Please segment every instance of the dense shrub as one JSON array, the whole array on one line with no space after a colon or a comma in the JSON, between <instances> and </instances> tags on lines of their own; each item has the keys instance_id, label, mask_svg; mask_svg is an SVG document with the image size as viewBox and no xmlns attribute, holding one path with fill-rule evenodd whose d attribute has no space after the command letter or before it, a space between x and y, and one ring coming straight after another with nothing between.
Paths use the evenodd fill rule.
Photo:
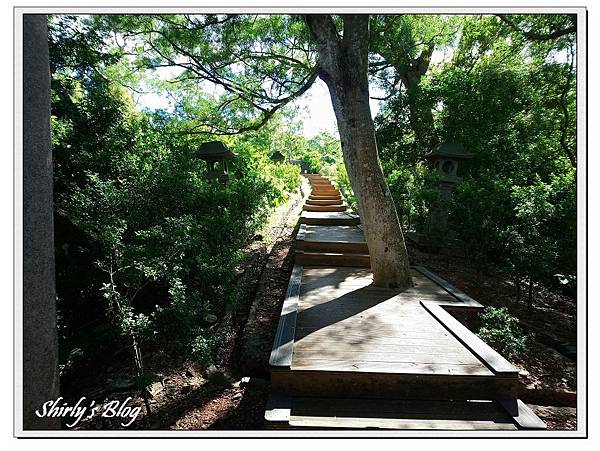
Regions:
<instances>
[{"instance_id":1,"label":"dense shrub","mask_svg":"<svg viewBox=\"0 0 600 451\"><path fill-rule=\"evenodd\" d=\"M480 326L476 334L497 351L508 358L521 356L525 352L529 338L519 327L519 320L510 314L507 308L503 307L501 308L487 307L479 314Z\"/></svg>"},{"instance_id":2,"label":"dense shrub","mask_svg":"<svg viewBox=\"0 0 600 451\"><path fill-rule=\"evenodd\" d=\"M120 85L97 73L97 66L112 68L113 59L90 51L87 43L61 35L63 28L51 23L52 85L52 133L54 157L55 233L57 293L62 371L64 375L112 356L115 350L130 345L136 355L142 346L178 345L183 352L204 363L214 359L221 339L208 326L235 308L237 299L236 268L246 257L243 250L268 217L271 207L283 202L301 184L299 167L288 164L273 164L267 156L275 135L268 129L233 137L221 137L239 156L231 162L229 183L224 184L206 181L206 164L195 155L199 145L217 137L179 133L178 118L163 111L139 112L134 109L130 93ZM59 49L66 46L77 54L66 60Z\"/></svg>"}]
</instances>

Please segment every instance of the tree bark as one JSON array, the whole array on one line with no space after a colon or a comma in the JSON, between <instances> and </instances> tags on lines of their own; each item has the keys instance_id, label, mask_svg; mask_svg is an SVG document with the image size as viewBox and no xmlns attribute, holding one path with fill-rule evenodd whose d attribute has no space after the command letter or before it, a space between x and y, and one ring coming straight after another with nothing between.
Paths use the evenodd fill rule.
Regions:
<instances>
[{"instance_id":1,"label":"tree bark","mask_svg":"<svg viewBox=\"0 0 600 451\"><path fill-rule=\"evenodd\" d=\"M56 326L53 216L53 193L52 160L50 141L50 76L48 46L48 34L46 16L25 14L23 21L23 428L29 430L60 429L60 420L56 418L39 418L35 413L47 401L57 399L59 392L57 331Z\"/></svg>"},{"instance_id":2,"label":"tree bark","mask_svg":"<svg viewBox=\"0 0 600 451\"><path fill-rule=\"evenodd\" d=\"M358 208L371 258L371 263L374 279L374 285L404 290L412 285L407 251L394 202L384 176L378 154L374 127L369 104L368 59L369 15L343 15L344 28L343 37L339 36L330 15L307 15L306 21L317 46L320 58L319 75L328 86L338 126L345 165L357 200Z\"/></svg>"}]
</instances>

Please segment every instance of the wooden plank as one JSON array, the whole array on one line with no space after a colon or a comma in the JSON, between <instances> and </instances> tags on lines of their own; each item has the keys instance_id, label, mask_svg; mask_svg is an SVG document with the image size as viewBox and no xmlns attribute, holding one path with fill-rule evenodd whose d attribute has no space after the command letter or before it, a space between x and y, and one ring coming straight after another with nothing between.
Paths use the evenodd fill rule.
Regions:
<instances>
[{"instance_id":1,"label":"wooden plank","mask_svg":"<svg viewBox=\"0 0 600 451\"><path fill-rule=\"evenodd\" d=\"M301 224L296 239L296 248L300 250L315 252L346 253L368 254L369 252L362 230L356 226L324 226Z\"/></svg>"},{"instance_id":2,"label":"wooden plank","mask_svg":"<svg viewBox=\"0 0 600 451\"><path fill-rule=\"evenodd\" d=\"M295 265L292 272L288 286L281 313L269 362L271 367L290 367L292 360L293 347L296 324L302 274L303 269L301 265Z\"/></svg>"},{"instance_id":3,"label":"wooden plank","mask_svg":"<svg viewBox=\"0 0 600 451\"><path fill-rule=\"evenodd\" d=\"M297 263L307 265L341 266L358 267L356 266L370 267L370 256L365 254L347 253L319 252L313 252L297 250L295 256Z\"/></svg>"},{"instance_id":4,"label":"wooden plank","mask_svg":"<svg viewBox=\"0 0 600 451\"><path fill-rule=\"evenodd\" d=\"M360 220L358 216L347 212L313 212L303 211L300 218L300 222L305 224L320 225L356 225L360 223Z\"/></svg>"},{"instance_id":5,"label":"wooden plank","mask_svg":"<svg viewBox=\"0 0 600 451\"><path fill-rule=\"evenodd\" d=\"M375 338L357 334L351 335L343 332L333 333L329 331L318 331L296 342L294 346L300 348L305 347L313 347L317 349L320 347L336 349L336 346L347 346L358 347L362 346L391 347L395 349L418 347L425 350L430 347L433 349L448 349L449 344L456 344L456 339L450 334L434 338L424 338L405 336L383 337ZM425 340L427 345L422 345Z\"/></svg>"},{"instance_id":6,"label":"wooden plank","mask_svg":"<svg viewBox=\"0 0 600 451\"><path fill-rule=\"evenodd\" d=\"M325 339L331 337L338 336L342 337L347 336L352 328L348 327L340 327L337 329L317 329L313 326L308 327L296 326L297 335L304 340L312 338L316 339L322 337ZM385 338L390 340L397 339L401 341L408 339L415 339L428 340L432 338L432 335L430 331L405 331L395 330L393 334L376 334L371 330L361 335L353 335L358 339L372 338L374 336L382 339ZM435 337L447 337L453 339L452 344L461 346L450 332L443 332L445 333L436 334Z\"/></svg>"},{"instance_id":7,"label":"wooden plank","mask_svg":"<svg viewBox=\"0 0 600 451\"><path fill-rule=\"evenodd\" d=\"M451 374L447 372L411 373L372 371L364 371L354 368L350 370L334 370L324 371L317 369L298 370L294 368L290 371L272 371L272 389L300 396L342 397L351 396L355 398L401 399L436 400L500 399L509 399L514 397L515 387L515 380L495 375L488 370L488 374Z\"/></svg>"},{"instance_id":8,"label":"wooden plank","mask_svg":"<svg viewBox=\"0 0 600 451\"><path fill-rule=\"evenodd\" d=\"M357 360L349 361L335 361L323 359L305 359L295 353L291 368L293 372L298 370L327 372L331 371L361 373L359 372L374 373L406 374L441 375L463 375L486 376L493 376L493 374L484 366L479 363L471 365L467 364L438 364L434 363L430 364L399 362Z\"/></svg>"},{"instance_id":9,"label":"wooden plank","mask_svg":"<svg viewBox=\"0 0 600 451\"><path fill-rule=\"evenodd\" d=\"M524 403L519 399L512 399L508 400L498 400L498 402L512 418L515 423L522 429L547 429L547 425Z\"/></svg>"},{"instance_id":10,"label":"wooden plank","mask_svg":"<svg viewBox=\"0 0 600 451\"><path fill-rule=\"evenodd\" d=\"M518 376L518 369L499 354L448 313L440 306L436 304L431 304L424 302L420 303L449 331L474 354L478 357L491 369L497 374Z\"/></svg>"},{"instance_id":11,"label":"wooden plank","mask_svg":"<svg viewBox=\"0 0 600 451\"><path fill-rule=\"evenodd\" d=\"M403 400L336 398L306 397L292 397L292 414L306 416L310 415L329 416L355 416L385 418L430 418L464 420L484 420L512 422L511 418L501 406L491 400L473 401L453 401L409 399Z\"/></svg>"},{"instance_id":12,"label":"wooden plank","mask_svg":"<svg viewBox=\"0 0 600 451\"><path fill-rule=\"evenodd\" d=\"M294 427L317 428L325 428L329 429L334 428L361 429L365 428L372 429L415 430L441 430L448 431L453 430L457 431L472 430L515 430L514 424L508 423L499 423L488 421L441 420L417 420L384 418L380 419L371 418L349 417L342 418L332 417L295 416L291 414L289 422L290 426Z\"/></svg>"},{"instance_id":13,"label":"wooden plank","mask_svg":"<svg viewBox=\"0 0 600 451\"><path fill-rule=\"evenodd\" d=\"M319 282L325 278L330 277L332 281L341 282L347 282L351 280L357 280L364 281L365 285L371 283L373 279L372 271L364 268L341 268L333 267L329 268L305 266L303 281L314 282Z\"/></svg>"},{"instance_id":14,"label":"wooden plank","mask_svg":"<svg viewBox=\"0 0 600 451\"><path fill-rule=\"evenodd\" d=\"M366 243L363 231L357 226L322 226L301 224L300 229L304 231L302 238L303 240L315 242L324 242L329 243L333 242L338 243L355 243L366 244Z\"/></svg>"},{"instance_id":15,"label":"wooden plank","mask_svg":"<svg viewBox=\"0 0 600 451\"><path fill-rule=\"evenodd\" d=\"M307 205L316 205L325 206L338 205L342 205L343 203L342 199L341 198L335 199L311 199L309 198L306 202Z\"/></svg>"},{"instance_id":16,"label":"wooden plank","mask_svg":"<svg viewBox=\"0 0 600 451\"><path fill-rule=\"evenodd\" d=\"M307 362L311 360L326 360L332 362L346 361L349 362L374 362L391 363L393 364L400 363L436 365L478 365L481 363L472 355L465 352L448 352L428 353L420 351L404 353L391 350L374 352L370 349L359 351L341 350L317 351L304 348L295 348L294 352L302 362Z\"/></svg>"},{"instance_id":17,"label":"wooden plank","mask_svg":"<svg viewBox=\"0 0 600 451\"><path fill-rule=\"evenodd\" d=\"M316 205L306 204L302 207L304 211L320 212L343 212L347 210L347 205L342 204L338 205Z\"/></svg>"},{"instance_id":18,"label":"wooden plank","mask_svg":"<svg viewBox=\"0 0 600 451\"><path fill-rule=\"evenodd\" d=\"M362 342L353 343L348 341L341 342L337 340L325 341L321 339L309 340L308 337L294 344L294 351L307 350L314 352L322 352L324 356L329 352L344 352L350 349L357 353L368 351L375 349L382 353L393 352L400 354L414 354L412 355L426 354L464 355L464 352L471 354L466 350L462 352L455 351L448 353L448 344L450 341L439 342L437 345L423 344L424 340L413 340L413 344L406 344L401 341L396 343L388 343L376 341Z\"/></svg>"},{"instance_id":19,"label":"wooden plank","mask_svg":"<svg viewBox=\"0 0 600 451\"><path fill-rule=\"evenodd\" d=\"M418 324L395 324L391 322L384 322L381 318L382 315L357 316L352 309L349 313L334 311L331 313L323 309L316 309L310 312L300 314L297 320L297 329L303 328L316 330L323 329L329 326L335 329L346 330L354 328L362 329L365 335L376 336L394 336L397 334L417 334L433 337L437 335L446 333L446 330L438 324L433 323L421 322ZM382 316L389 316L385 314Z\"/></svg>"},{"instance_id":20,"label":"wooden plank","mask_svg":"<svg viewBox=\"0 0 600 451\"><path fill-rule=\"evenodd\" d=\"M452 285L444 279L431 272L425 268L421 266L415 266L414 269L415 269L436 283L458 300L462 302L466 306L477 308L484 308L481 304L463 292Z\"/></svg>"},{"instance_id":21,"label":"wooden plank","mask_svg":"<svg viewBox=\"0 0 600 451\"><path fill-rule=\"evenodd\" d=\"M311 200L342 200L342 196L339 194L324 194L320 195L316 194L311 194L308 199Z\"/></svg>"}]
</instances>

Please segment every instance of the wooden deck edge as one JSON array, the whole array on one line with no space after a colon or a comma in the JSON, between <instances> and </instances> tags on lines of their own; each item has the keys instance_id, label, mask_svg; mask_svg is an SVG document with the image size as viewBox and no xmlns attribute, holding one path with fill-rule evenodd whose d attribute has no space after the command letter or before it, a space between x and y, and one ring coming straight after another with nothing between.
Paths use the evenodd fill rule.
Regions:
<instances>
[{"instance_id":1,"label":"wooden deck edge","mask_svg":"<svg viewBox=\"0 0 600 451\"><path fill-rule=\"evenodd\" d=\"M448 304L449 306L456 307L469 307L482 309L484 306L457 288L452 285L444 279L433 273L422 266L414 266L413 268L440 286L456 299L462 302L460 305Z\"/></svg>"},{"instance_id":2,"label":"wooden deck edge","mask_svg":"<svg viewBox=\"0 0 600 451\"><path fill-rule=\"evenodd\" d=\"M291 366L298 306L301 282L302 278L303 266L296 264L293 269L282 308L272 350L269 361L270 367L285 367L289 368Z\"/></svg>"},{"instance_id":3,"label":"wooden deck edge","mask_svg":"<svg viewBox=\"0 0 600 451\"><path fill-rule=\"evenodd\" d=\"M475 355L491 370L496 374L518 378L518 369L478 337L446 311L444 310L443 305L436 303L420 301L421 305L433 316L466 347Z\"/></svg>"},{"instance_id":4,"label":"wooden deck edge","mask_svg":"<svg viewBox=\"0 0 600 451\"><path fill-rule=\"evenodd\" d=\"M526 404L519 399L510 399L508 400L497 400L498 404L501 405L512 418L515 424L516 424L522 429L547 429L546 423L539 418Z\"/></svg>"},{"instance_id":5,"label":"wooden deck edge","mask_svg":"<svg viewBox=\"0 0 600 451\"><path fill-rule=\"evenodd\" d=\"M304 241L305 239L306 228L306 224L300 224L300 226L298 232L296 236L296 242L300 241Z\"/></svg>"}]
</instances>

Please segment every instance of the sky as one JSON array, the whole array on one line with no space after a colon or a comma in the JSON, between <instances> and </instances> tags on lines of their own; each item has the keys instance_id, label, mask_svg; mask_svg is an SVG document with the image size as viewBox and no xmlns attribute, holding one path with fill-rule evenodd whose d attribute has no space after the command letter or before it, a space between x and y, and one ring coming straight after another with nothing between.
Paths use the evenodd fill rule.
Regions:
<instances>
[{"instance_id":1,"label":"sky","mask_svg":"<svg viewBox=\"0 0 600 451\"><path fill-rule=\"evenodd\" d=\"M292 106L297 107L299 111L299 119L303 126L303 133L308 139L322 131L327 131L333 134L337 134L337 123L326 84L318 78L311 88L300 98L293 102ZM136 96L137 100L136 108L140 110L144 108L153 109L162 109L169 110L173 108L173 104L168 97L152 92ZM370 103L373 118L379 110L379 101L371 99Z\"/></svg>"}]
</instances>

